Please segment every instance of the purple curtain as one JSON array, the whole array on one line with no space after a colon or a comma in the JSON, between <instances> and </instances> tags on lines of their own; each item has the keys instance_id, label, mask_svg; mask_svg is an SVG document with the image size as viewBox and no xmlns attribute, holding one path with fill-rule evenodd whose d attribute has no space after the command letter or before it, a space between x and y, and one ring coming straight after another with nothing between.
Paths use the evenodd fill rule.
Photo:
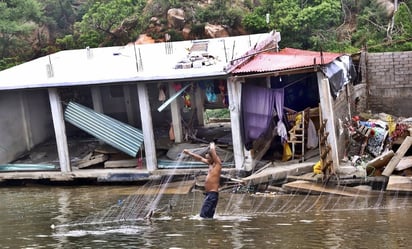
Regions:
<instances>
[{"instance_id":1,"label":"purple curtain","mask_svg":"<svg viewBox=\"0 0 412 249\"><path fill-rule=\"evenodd\" d=\"M269 126L272 119L274 110L276 93L273 89L254 86L245 83L242 87L242 102L243 130L245 141L246 148L249 149L251 148L251 143L256 139L263 133L264 133Z\"/></svg>"}]
</instances>

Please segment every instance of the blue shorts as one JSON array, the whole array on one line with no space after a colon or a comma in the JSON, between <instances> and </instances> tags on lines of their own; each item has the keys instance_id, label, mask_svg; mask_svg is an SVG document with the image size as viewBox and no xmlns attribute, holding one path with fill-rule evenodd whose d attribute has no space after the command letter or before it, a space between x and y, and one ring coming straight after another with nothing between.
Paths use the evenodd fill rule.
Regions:
<instances>
[{"instance_id":1,"label":"blue shorts","mask_svg":"<svg viewBox=\"0 0 412 249\"><path fill-rule=\"evenodd\" d=\"M205 198L201 209L200 216L200 217L205 218L213 218L216 208L218 201L218 192L206 192L205 194Z\"/></svg>"}]
</instances>

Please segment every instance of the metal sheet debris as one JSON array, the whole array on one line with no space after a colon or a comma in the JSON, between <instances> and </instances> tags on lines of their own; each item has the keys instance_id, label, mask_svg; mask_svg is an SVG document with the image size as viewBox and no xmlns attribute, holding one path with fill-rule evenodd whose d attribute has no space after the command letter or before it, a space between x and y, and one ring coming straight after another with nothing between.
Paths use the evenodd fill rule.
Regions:
<instances>
[{"instance_id":1,"label":"metal sheet debris","mask_svg":"<svg viewBox=\"0 0 412 249\"><path fill-rule=\"evenodd\" d=\"M127 124L121 122L106 115L96 112L91 109L74 102L70 102L66 108L64 116L66 121L95 137L103 141L117 149L133 157L136 157L138 151L139 151L143 141L143 135L140 130Z\"/></svg>"}]
</instances>

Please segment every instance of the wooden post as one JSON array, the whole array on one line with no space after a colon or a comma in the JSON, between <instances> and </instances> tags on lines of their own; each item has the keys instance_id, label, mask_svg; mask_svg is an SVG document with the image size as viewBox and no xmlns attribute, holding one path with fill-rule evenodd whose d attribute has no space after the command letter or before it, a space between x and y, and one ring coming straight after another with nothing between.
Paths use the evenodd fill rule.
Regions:
<instances>
[{"instance_id":1,"label":"wooden post","mask_svg":"<svg viewBox=\"0 0 412 249\"><path fill-rule=\"evenodd\" d=\"M61 103L60 97L56 88L49 88L48 90L53 122L55 133L57 148L60 166L61 172L71 172L70 161L67 142L66 131L65 133L64 112Z\"/></svg>"},{"instance_id":2,"label":"wooden post","mask_svg":"<svg viewBox=\"0 0 412 249\"><path fill-rule=\"evenodd\" d=\"M181 119L182 119L180 111L179 101L176 99L170 103L172 120L172 124L176 143L181 143L183 140L183 132ZM169 81L168 85L169 89L169 96L172 96L177 93L173 87L173 83Z\"/></svg>"},{"instance_id":3,"label":"wooden post","mask_svg":"<svg viewBox=\"0 0 412 249\"><path fill-rule=\"evenodd\" d=\"M157 163L155 143L154 136L152 120L151 111L148 94L146 85L143 83L138 83L137 85L139 104L141 114L142 124L142 129L144 141L145 154L146 158L146 166L149 172L151 172L157 169Z\"/></svg>"},{"instance_id":4,"label":"wooden post","mask_svg":"<svg viewBox=\"0 0 412 249\"><path fill-rule=\"evenodd\" d=\"M407 136L400 146L396 152L394 157L392 157L388 164L385 168L382 174L382 175L387 176L389 177L393 172L396 167L402 158L408 150L412 144L412 138L411 136Z\"/></svg>"},{"instance_id":5,"label":"wooden post","mask_svg":"<svg viewBox=\"0 0 412 249\"><path fill-rule=\"evenodd\" d=\"M240 82L236 82L235 78L231 77L227 81L228 94L229 98L229 106L231 122L231 128L233 144L233 150L235 162L235 166L237 170L243 170L248 171L252 170L252 164L244 165L244 156L245 158L243 142L241 131L242 131L241 124L241 91L242 87Z\"/></svg>"}]
</instances>

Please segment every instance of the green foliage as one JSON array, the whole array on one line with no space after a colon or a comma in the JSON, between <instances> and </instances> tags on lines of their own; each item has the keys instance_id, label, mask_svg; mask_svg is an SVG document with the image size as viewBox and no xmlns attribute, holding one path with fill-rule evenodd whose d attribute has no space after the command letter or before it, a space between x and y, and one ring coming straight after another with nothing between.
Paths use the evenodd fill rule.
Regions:
<instances>
[{"instance_id":1,"label":"green foliage","mask_svg":"<svg viewBox=\"0 0 412 249\"><path fill-rule=\"evenodd\" d=\"M60 49L65 50L73 48L77 47L76 46L75 41L73 35L67 35L62 38L60 38L56 39L56 44Z\"/></svg>"},{"instance_id":2,"label":"green foliage","mask_svg":"<svg viewBox=\"0 0 412 249\"><path fill-rule=\"evenodd\" d=\"M266 22L266 16L264 15L265 16L260 15L255 12L248 14L243 18L242 23L242 24L247 31L251 33L260 33L267 32L269 28L269 26Z\"/></svg>"},{"instance_id":3,"label":"green foliage","mask_svg":"<svg viewBox=\"0 0 412 249\"><path fill-rule=\"evenodd\" d=\"M39 0L43 7L43 12L42 19L43 23L47 26L54 36L58 36L61 34L71 33L73 24L77 19L77 16L74 9L72 8L72 4L74 4L74 0Z\"/></svg>"},{"instance_id":4,"label":"green foliage","mask_svg":"<svg viewBox=\"0 0 412 249\"><path fill-rule=\"evenodd\" d=\"M0 59L0 71L17 65L20 63L20 58L16 57L7 57L9 58L4 58Z\"/></svg>"},{"instance_id":5,"label":"green foliage","mask_svg":"<svg viewBox=\"0 0 412 249\"><path fill-rule=\"evenodd\" d=\"M26 57L31 52L31 45L27 39L26 39L37 26L41 16L40 5L36 0L8 0L6 1L0 1L0 56L1 58L18 56L22 58Z\"/></svg>"},{"instance_id":6,"label":"green foliage","mask_svg":"<svg viewBox=\"0 0 412 249\"><path fill-rule=\"evenodd\" d=\"M116 1L101 2L97 2L91 6L89 10L83 17L80 26L81 32L85 33L92 29L96 30L100 32L106 32L110 33L111 30L117 26L127 17L133 13L133 6L131 0L114 0Z\"/></svg>"},{"instance_id":7,"label":"green foliage","mask_svg":"<svg viewBox=\"0 0 412 249\"><path fill-rule=\"evenodd\" d=\"M180 41L184 40L184 39L181 33L180 33L175 30L171 29L166 32L170 35L171 39L170 41Z\"/></svg>"},{"instance_id":8,"label":"green foliage","mask_svg":"<svg viewBox=\"0 0 412 249\"><path fill-rule=\"evenodd\" d=\"M205 112L206 118L207 120L212 119L229 119L230 117L230 111L226 108L222 109L206 109Z\"/></svg>"},{"instance_id":9,"label":"green foliage","mask_svg":"<svg viewBox=\"0 0 412 249\"><path fill-rule=\"evenodd\" d=\"M130 37L126 27L122 26L126 20L129 23L138 23L143 20L137 17L143 7L143 1L131 0L116 0L108 1L95 2L90 7L83 17L81 22L76 26L80 34L79 39L80 43L91 44L87 46L92 46L104 44L106 46L123 44L135 39L135 37Z\"/></svg>"},{"instance_id":10,"label":"green foliage","mask_svg":"<svg viewBox=\"0 0 412 249\"><path fill-rule=\"evenodd\" d=\"M275 22L275 29L280 31L282 35L282 45L285 46L295 47L305 49L310 49L322 47L327 43L329 35L325 33L330 32L332 27L337 27L341 19L340 2L335 0L317 1L307 1L303 4L299 0L283 1L278 3L274 3L273 9L277 11L274 12ZM334 40L336 37L332 37Z\"/></svg>"},{"instance_id":11,"label":"green foliage","mask_svg":"<svg viewBox=\"0 0 412 249\"><path fill-rule=\"evenodd\" d=\"M194 37L199 38L203 37L205 32L205 26L202 22L202 24L193 24L191 28L191 33Z\"/></svg>"},{"instance_id":12,"label":"green foliage","mask_svg":"<svg viewBox=\"0 0 412 249\"><path fill-rule=\"evenodd\" d=\"M235 27L241 24L242 17L243 11L235 6L229 8L227 1L223 0L217 0L205 8L198 6L195 12L195 18L197 22L204 23L218 24L222 25L226 25L230 27Z\"/></svg>"},{"instance_id":13,"label":"green foliage","mask_svg":"<svg viewBox=\"0 0 412 249\"><path fill-rule=\"evenodd\" d=\"M250 33L260 33L275 29L281 32L282 41L279 46L315 50L346 52L356 52L364 46L370 51L397 51L412 50L412 1L399 1L399 8L392 20L391 9L385 9L384 1L368 0L312 0L308 1L294 0L262 0L258 1L246 0L215 0L210 3L186 0L74 0L0 0L0 67L3 68L62 49L70 49L101 46L122 45L134 40L142 33L147 33L156 38L162 38L165 32L169 33L174 41L184 40L181 31L167 28L167 11L171 8L182 8L185 12L186 27L191 27L192 38L204 39L204 27L206 23L224 25L233 30L245 30ZM157 17L160 21L161 27L152 28L149 21L151 17ZM270 14L270 22L266 24L266 14ZM46 28L44 33L39 27Z\"/></svg>"},{"instance_id":14,"label":"green foliage","mask_svg":"<svg viewBox=\"0 0 412 249\"><path fill-rule=\"evenodd\" d=\"M401 40L412 42L412 14L411 10L408 5L405 3L400 5L398 10L395 15L394 37L393 38L394 40L398 40L403 41ZM412 3L409 4L412 5ZM411 45L406 45L409 46Z\"/></svg>"}]
</instances>

